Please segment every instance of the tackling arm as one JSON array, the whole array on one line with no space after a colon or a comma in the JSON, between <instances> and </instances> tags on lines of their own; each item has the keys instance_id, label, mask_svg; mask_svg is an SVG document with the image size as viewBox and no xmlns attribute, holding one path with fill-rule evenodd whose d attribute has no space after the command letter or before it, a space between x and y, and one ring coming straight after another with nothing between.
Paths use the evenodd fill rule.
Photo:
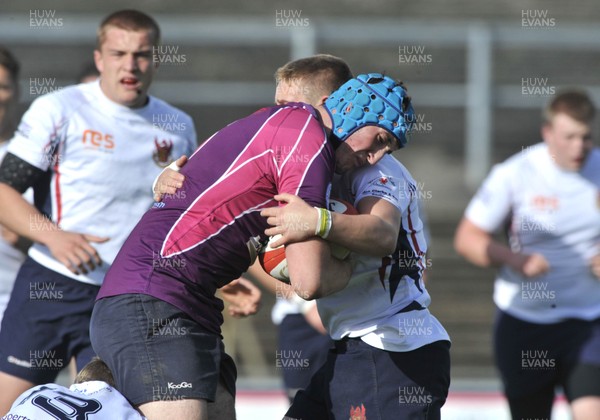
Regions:
<instances>
[{"instance_id":1,"label":"tackling arm","mask_svg":"<svg viewBox=\"0 0 600 420\"><path fill-rule=\"evenodd\" d=\"M374 197L365 197L358 204L357 209L360 215L349 215L332 212L332 227L329 234L328 239L349 249L360 254L380 257L394 253L400 228L401 218L401 213L395 206L385 200Z\"/></svg>"},{"instance_id":2,"label":"tackling arm","mask_svg":"<svg viewBox=\"0 0 600 420\"><path fill-rule=\"evenodd\" d=\"M401 221L401 213L395 206L385 200L374 197L366 197L358 203L358 215L349 215L332 212L332 225L327 240L331 241L360 254L380 257L391 254L395 248ZM264 209L261 213L273 227L266 230L267 235L282 234L282 238L274 243L273 246L301 241L314 237L317 221L317 212L301 198L290 194L282 194L275 196L276 200L288 203L284 206ZM302 223L286 223L286 220L302 221Z\"/></svg>"}]
</instances>

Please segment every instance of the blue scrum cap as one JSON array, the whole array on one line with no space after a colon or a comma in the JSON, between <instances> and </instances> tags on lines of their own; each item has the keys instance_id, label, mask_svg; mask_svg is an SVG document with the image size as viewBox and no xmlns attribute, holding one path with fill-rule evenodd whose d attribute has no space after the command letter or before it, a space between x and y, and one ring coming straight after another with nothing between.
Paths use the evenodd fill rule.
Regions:
<instances>
[{"instance_id":1,"label":"blue scrum cap","mask_svg":"<svg viewBox=\"0 0 600 420\"><path fill-rule=\"evenodd\" d=\"M373 125L381 127L393 134L397 141L400 149L408 142L407 135L411 128L415 118L413 109L405 89L398 83L392 79L379 73L360 74L355 78L351 79L330 95L325 102L325 106L332 120L332 131L341 141L345 141L352 133L364 126Z\"/></svg>"}]
</instances>

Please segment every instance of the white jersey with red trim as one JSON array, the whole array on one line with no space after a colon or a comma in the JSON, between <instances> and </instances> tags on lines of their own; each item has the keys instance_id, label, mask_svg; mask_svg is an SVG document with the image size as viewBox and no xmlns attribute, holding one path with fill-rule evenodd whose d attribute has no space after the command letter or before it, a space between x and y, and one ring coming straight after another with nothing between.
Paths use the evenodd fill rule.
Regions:
<instances>
[{"instance_id":1,"label":"white jersey with red trim","mask_svg":"<svg viewBox=\"0 0 600 420\"><path fill-rule=\"evenodd\" d=\"M153 203L151 188L154 179L167 164L183 154L191 154L196 146L196 136L193 122L188 115L157 98L151 96L147 105L141 108L133 109L117 104L103 94L98 81L65 88L36 99L23 117L17 132L11 142L8 151L41 170L50 170L49 191L43 210L63 230L111 238L106 243L92 243L103 260L102 266L86 275L75 275L53 257L45 246L36 243L29 251L29 255L40 264L71 278L93 284L101 284L106 272L128 235L139 219ZM30 230L42 227L39 220L30 220Z\"/></svg>"},{"instance_id":2,"label":"white jersey with red trim","mask_svg":"<svg viewBox=\"0 0 600 420\"><path fill-rule=\"evenodd\" d=\"M389 351L410 351L439 340L449 340L449 336L441 324L429 311L430 298L422 279L422 273L427 264L426 257L427 245L423 232L423 223L419 217L417 184L405 167L392 156L387 155L374 166L366 166L345 175L334 184L331 197L338 197L351 203L356 207L363 198L374 197L385 200L397 207L402 216L396 250L392 255L382 258L353 254L357 264L347 287L337 293L317 300L317 307L323 323L333 339L339 340L345 337L358 337L371 346Z\"/></svg>"},{"instance_id":3,"label":"white jersey with red trim","mask_svg":"<svg viewBox=\"0 0 600 420\"><path fill-rule=\"evenodd\" d=\"M563 170L555 164L546 145L542 143L528 148L504 162L495 166L466 209L465 217L481 229L491 233L509 222L509 244L513 251L527 254L541 253L551 265L548 273L528 280L506 266L502 267L495 280L494 301L500 309L522 320L537 323L554 323L570 318L590 320L600 317L600 280L593 275L590 268L590 258L600 253L600 149L593 149L581 171L577 172Z\"/></svg>"},{"instance_id":4,"label":"white jersey with red trim","mask_svg":"<svg viewBox=\"0 0 600 420\"><path fill-rule=\"evenodd\" d=\"M25 254L8 242L0 234L0 322L5 309L8 303L17 273L21 265L25 259ZM0 143L0 163L5 156L8 146L8 142ZM25 198L31 203L33 199L31 188L25 193ZM0 225L0 233L4 227Z\"/></svg>"},{"instance_id":5,"label":"white jersey with red trim","mask_svg":"<svg viewBox=\"0 0 600 420\"><path fill-rule=\"evenodd\" d=\"M106 383L101 381L90 381L73 385L69 388L54 384L39 385L26 391L17 398L9 411L1 420L27 420L50 419L86 419L90 420L99 419L141 420L147 419L132 407L122 394Z\"/></svg>"}]
</instances>

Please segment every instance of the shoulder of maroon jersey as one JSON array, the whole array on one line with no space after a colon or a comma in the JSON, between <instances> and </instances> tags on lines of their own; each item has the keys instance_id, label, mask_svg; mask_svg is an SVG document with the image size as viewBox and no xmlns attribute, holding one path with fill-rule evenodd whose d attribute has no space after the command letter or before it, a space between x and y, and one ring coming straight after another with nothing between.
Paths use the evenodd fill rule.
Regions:
<instances>
[{"instance_id":1,"label":"shoulder of maroon jersey","mask_svg":"<svg viewBox=\"0 0 600 420\"><path fill-rule=\"evenodd\" d=\"M278 111L282 109L288 109L292 110L297 109L302 109L307 111L316 117L318 115L316 109L312 106L308 104L300 102L290 102L285 104L268 107L264 107L259 109L250 115L259 114L257 113L267 112L271 115Z\"/></svg>"},{"instance_id":2,"label":"shoulder of maroon jersey","mask_svg":"<svg viewBox=\"0 0 600 420\"><path fill-rule=\"evenodd\" d=\"M318 116L318 114L315 108L311 105L306 103L300 102L290 102L283 105L281 105L276 108L282 108L301 109L307 111L313 115L314 116Z\"/></svg>"}]
</instances>

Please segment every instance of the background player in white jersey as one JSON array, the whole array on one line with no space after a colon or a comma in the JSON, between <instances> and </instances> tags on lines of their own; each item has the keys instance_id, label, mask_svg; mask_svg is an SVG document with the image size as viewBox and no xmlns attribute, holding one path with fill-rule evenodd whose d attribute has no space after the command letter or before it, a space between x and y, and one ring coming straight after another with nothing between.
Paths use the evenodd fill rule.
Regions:
<instances>
[{"instance_id":1,"label":"background player in white jersey","mask_svg":"<svg viewBox=\"0 0 600 420\"><path fill-rule=\"evenodd\" d=\"M112 13L100 25L94 59L101 76L99 82L68 87L36 99L24 116L0 169L0 223L35 242L17 278L3 321L0 338L0 413L6 412L17 395L35 384L52 382L58 372L74 354L80 367L93 357L89 336L89 318L103 277L129 232L152 202L151 183L163 166L182 153L190 153L196 146L195 130L191 118L179 110L147 94L155 69L151 50L159 42L160 30L152 18L138 11L126 10ZM32 185L36 188L36 208L24 201L20 194ZM165 120L182 122L175 128L154 123Z\"/></svg>"},{"instance_id":2,"label":"background player in white jersey","mask_svg":"<svg viewBox=\"0 0 600 420\"><path fill-rule=\"evenodd\" d=\"M495 166L469 204L455 235L455 249L469 261L480 266L500 266L495 282L494 301L498 308L494 334L496 363L501 375L513 418L550 418L556 386L561 386L570 402L575 420L600 418L600 150L592 146L592 124L595 113L594 105L584 92L566 91L555 96L544 110L542 132L543 142L527 148L502 163ZM508 222L509 245L505 245L491 235Z\"/></svg>"},{"instance_id":3,"label":"background player in white jersey","mask_svg":"<svg viewBox=\"0 0 600 420\"><path fill-rule=\"evenodd\" d=\"M0 45L0 144L4 145L8 140L12 137L18 123L18 119L17 106L19 93L18 84L18 80L20 68L20 64L11 52L6 48Z\"/></svg>"},{"instance_id":4,"label":"background player in white jersey","mask_svg":"<svg viewBox=\"0 0 600 420\"><path fill-rule=\"evenodd\" d=\"M141 420L146 418L134 409L115 387L113 375L104 362L96 357L83 367L75 379L74 384L69 388L54 384L48 384L40 385L26 391L16 399L9 412L1 420L48 419L86 419L91 420L98 419Z\"/></svg>"},{"instance_id":5,"label":"background player in white jersey","mask_svg":"<svg viewBox=\"0 0 600 420\"><path fill-rule=\"evenodd\" d=\"M3 158L8 148L8 142L12 137L18 123L17 107L18 99L18 81L20 65L12 53L0 45L0 162ZM28 241L11 231L0 225L0 321L8 302L19 267L25 259L27 247L31 244Z\"/></svg>"},{"instance_id":6,"label":"background player in white jersey","mask_svg":"<svg viewBox=\"0 0 600 420\"><path fill-rule=\"evenodd\" d=\"M342 290L317 300L317 307L324 324L335 343L335 349L330 351L326 363L313 378L308 388L298 393L285 418L337 419L358 417L438 419L447 395L450 379L449 338L443 327L427 309L430 299L422 279L427 247L419 214L415 181L403 165L391 156L386 154L379 162L344 173L333 181L332 195L353 203L359 212L358 217L332 213L332 224L327 239L355 251L356 264L348 286ZM298 197L285 194L275 198L288 203L285 207L264 209L262 213L274 227L267 230L268 235L283 234L282 244L302 240L314 234L317 223L316 211ZM363 103L365 119L371 118L370 109L377 109L377 103L371 103L360 85L352 86L355 94L353 103ZM327 99L330 105L341 98L335 92ZM299 221L288 225L286 220ZM306 229L294 229L306 225Z\"/></svg>"}]
</instances>

